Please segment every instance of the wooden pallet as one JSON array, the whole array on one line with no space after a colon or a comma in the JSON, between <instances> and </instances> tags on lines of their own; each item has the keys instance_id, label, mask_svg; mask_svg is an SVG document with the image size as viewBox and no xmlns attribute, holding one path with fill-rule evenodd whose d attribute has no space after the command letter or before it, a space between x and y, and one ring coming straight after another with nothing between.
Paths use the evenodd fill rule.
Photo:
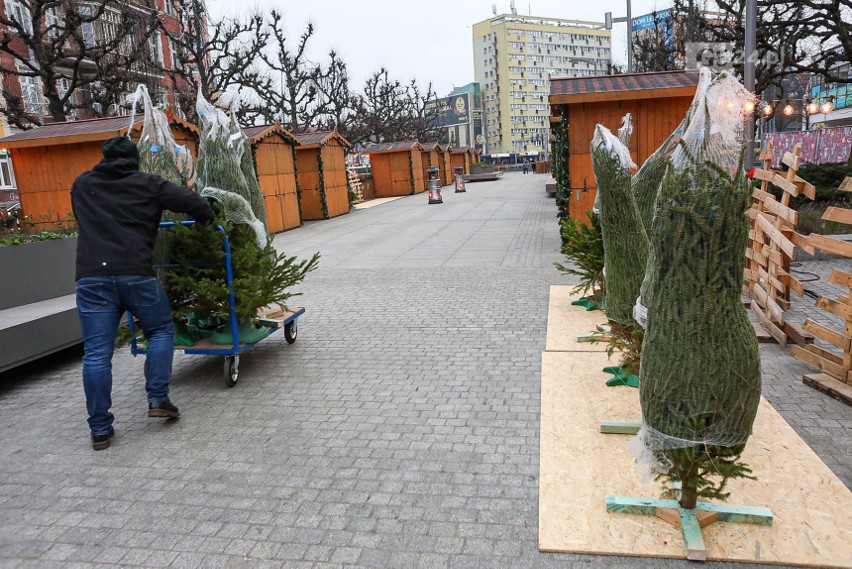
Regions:
<instances>
[{"instance_id":1,"label":"wooden pallet","mask_svg":"<svg viewBox=\"0 0 852 569\"><path fill-rule=\"evenodd\" d=\"M822 349L816 346L799 347L795 346L791 352L797 358L819 369L823 373L803 376L803 382L824 392L852 406L852 273L836 269L828 277L829 282L849 291L834 299L824 296L818 299L817 307L839 318L844 322L842 330L837 331L809 319L804 322L804 329L823 341L837 349L838 353ZM852 243L813 234L808 237L809 244L814 248L852 259ZM852 209L829 207L822 219L852 225ZM847 177L839 188L844 191L852 192L852 177Z\"/></svg>"},{"instance_id":2,"label":"wooden pallet","mask_svg":"<svg viewBox=\"0 0 852 569\"><path fill-rule=\"evenodd\" d=\"M750 222L749 245L746 254L746 267L744 272L747 292L752 301L750 307L762 327L773 340L784 346L790 341L802 347L812 342L814 338L785 318L785 312L790 306L790 291L794 292L801 296L805 293L802 285L791 273L790 268L798 246L813 254L813 249L806 238L795 231L799 214L789 206L791 197L805 195L811 199L815 198L815 187L798 176L801 158L801 144L796 144L792 152L785 152L781 162L787 167L787 172L778 172L771 168L774 152L771 142L762 153L763 167L755 170L754 177L762 182L760 188L753 191L752 204L748 212ZM770 186L783 190L780 202L770 191Z\"/></svg>"}]
</instances>

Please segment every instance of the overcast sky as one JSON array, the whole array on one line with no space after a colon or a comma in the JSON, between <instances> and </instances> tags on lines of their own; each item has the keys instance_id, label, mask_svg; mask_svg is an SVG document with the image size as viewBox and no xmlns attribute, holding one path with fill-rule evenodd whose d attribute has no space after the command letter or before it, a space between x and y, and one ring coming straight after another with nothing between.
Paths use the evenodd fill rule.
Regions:
<instances>
[{"instance_id":1,"label":"overcast sky","mask_svg":"<svg viewBox=\"0 0 852 569\"><path fill-rule=\"evenodd\" d=\"M367 77L384 66L392 77L404 81L414 78L424 86L431 81L438 95L446 95L454 87L473 82L472 25L492 17L492 2L479 0L253 0L238 2L231 0L206 0L212 18L245 14L249 6L255 5L265 10L276 8L284 14L291 45L295 46L308 21L313 21L315 32L309 46L310 57L317 62L324 61L329 50L333 47L348 65L352 87L360 92ZM517 0L517 14L603 22L605 11L611 11L614 18L626 16L626 0L543 0L524 2ZM615 24L613 31L613 60L624 63L626 56L626 24ZM670 6L671 2L666 0L632 0L632 17ZM498 14L510 13L510 0L496 1Z\"/></svg>"}]
</instances>

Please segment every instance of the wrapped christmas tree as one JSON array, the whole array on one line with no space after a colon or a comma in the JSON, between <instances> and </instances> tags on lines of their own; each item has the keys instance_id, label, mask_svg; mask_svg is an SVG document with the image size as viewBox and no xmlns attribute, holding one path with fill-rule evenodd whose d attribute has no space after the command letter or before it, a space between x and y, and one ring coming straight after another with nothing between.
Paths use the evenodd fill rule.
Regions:
<instances>
[{"instance_id":1,"label":"wrapped christmas tree","mask_svg":"<svg viewBox=\"0 0 852 569\"><path fill-rule=\"evenodd\" d=\"M746 214L752 189L742 168L743 144L738 136L743 118L740 110L749 95L732 76L722 75L709 86L669 161L657 199L650 240L653 252L647 265L648 283L647 323L642 354L640 396L644 424L634 444L641 465L671 483L680 482L680 505L692 509L699 497L724 500L729 479L749 476L751 470L739 460L751 432L761 393L760 362L756 338L740 299L748 226Z\"/></svg>"},{"instance_id":2,"label":"wrapped christmas tree","mask_svg":"<svg viewBox=\"0 0 852 569\"><path fill-rule=\"evenodd\" d=\"M648 252L648 238L641 220L631 189L630 169L636 167L624 142L629 138L630 118L628 114L618 138L602 125L597 125L591 145L591 153L597 188L597 200L603 241L607 288L606 297L606 312L609 319L617 324L626 325L632 321L632 311L642 283Z\"/></svg>"}]
</instances>

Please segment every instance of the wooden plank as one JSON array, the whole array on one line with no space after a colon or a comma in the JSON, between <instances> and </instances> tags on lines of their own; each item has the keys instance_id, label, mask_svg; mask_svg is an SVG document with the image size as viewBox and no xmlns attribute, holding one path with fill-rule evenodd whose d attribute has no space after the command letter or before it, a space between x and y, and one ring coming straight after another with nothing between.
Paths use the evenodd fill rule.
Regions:
<instances>
[{"instance_id":1,"label":"wooden plank","mask_svg":"<svg viewBox=\"0 0 852 569\"><path fill-rule=\"evenodd\" d=\"M803 195L807 197L812 200L816 200L816 189L814 185L810 183L798 176L795 176L794 181L797 187L799 195Z\"/></svg>"},{"instance_id":2,"label":"wooden plank","mask_svg":"<svg viewBox=\"0 0 852 569\"><path fill-rule=\"evenodd\" d=\"M842 318L845 320L852 320L852 306L838 302L838 301L825 297L821 297L817 302L817 307Z\"/></svg>"},{"instance_id":3,"label":"wooden plank","mask_svg":"<svg viewBox=\"0 0 852 569\"><path fill-rule=\"evenodd\" d=\"M811 246L832 254L840 255L845 257L852 258L852 242L843 241L836 239L815 234L811 234L808 239Z\"/></svg>"},{"instance_id":4,"label":"wooden plank","mask_svg":"<svg viewBox=\"0 0 852 569\"><path fill-rule=\"evenodd\" d=\"M761 267L759 267L757 271L758 276L764 283L768 283L770 285L783 296L786 292L787 288L783 282L777 278L769 274L766 270Z\"/></svg>"},{"instance_id":5,"label":"wooden plank","mask_svg":"<svg viewBox=\"0 0 852 569\"><path fill-rule=\"evenodd\" d=\"M761 251L762 255L767 258L767 262L769 261L774 262L777 266L782 266L785 264L784 257L781 251L771 249L768 245L764 245ZM791 256L791 260L795 259Z\"/></svg>"},{"instance_id":6,"label":"wooden plank","mask_svg":"<svg viewBox=\"0 0 852 569\"><path fill-rule=\"evenodd\" d=\"M800 296L804 296L804 288L802 284L794 277L779 267L776 269L778 274L778 279L782 282L791 290L795 292Z\"/></svg>"},{"instance_id":7,"label":"wooden plank","mask_svg":"<svg viewBox=\"0 0 852 569\"><path fill-rule=\"evenodd\" d=\"M793 209L778 202L772 194L758 189L753 190L753 197L759 200L763 211L767 211L793 225L797 224L798 213Z\"/></svg>"},{"instance_id":8,"label":"wooden plank","mask_svg":"<svg viewBox=\"0 0 852 569\"><path fill-rule=\"evenodd\" d=\"M847 176L838 188L842 191L852 192L852 176Z\"/></svg>"},{"instance_id":9,"label":"wooden plank","mask_svg":"<svg viewBox=\"0 0 852 569\"><path fill-rule=\"evenodd\" d=\"M771 322L767 316L753 303L751 307L753 313L755 314L758 320L763 327L780 345L785 346L787 345L787 337L779 327L775 323Z\"/></svg>"},{"instance_id":10,"label":"wooden plank","mask_svg":"<svg viewBox=\"0 0 852 569\"><path fill-rule=\"evenodd\" d=\"M798 247L804 250L811 255L815 255L816 251L814 247L811 246L808 240L808 237L797 233L793 230L789 229L782 229L782 233L792 242Z\"/></svg>"},{"instance_id":11,"label":"wooden plank","mask_svg":"<svg viewBox=\"0 0 852 569\"><path fill-rule=\"evenodd\" d=\"M793 343L802 347L806 347L814 342L814 336L806 332L798 326L786 320L779 326L782 331Z\"/></svg>"},{"instance_id":12,"label":"wooden plank","mask_svg":"<svg viewBox=\"0 0 852 569\"><path fill-rule=\"evenodd\" d=\"M691 561L706 561L706 550L700 525L694 511L690 509L681 508L680 511L682 536L683 536L687 559Z\"/></svg>"},{"instance_id":13,"label":"wooden plank","mask_svg":"<svg viewBox=\"0 0 852 569\"><path fill-rule=\"evenodd\" d=\"M847 288L852 289L852 273L845 272L835 268L829 276L828 281L831 283Z\"/></svg>"},{"instance_id":14,"label":"wooden plank","mask_svg":"<svg viewBox=\"0 0 852 569\"><path fill-rule=\"evenodd\" d=\"M794 243L785 237L781 231L773 225L771 221L767 219L764 215L759 215L756 219L756 223L773 242L778 245L783 252L790 258L794 258L796 247Z\"/></svg>"},{"instance_id":15,"label":"wooden plank","mask_svg":"<svg viewBox=\"0 0 852 569\"><path fill-rule=\"evenodd\" d=\"M831 206L827 208L822 217L823 220L852 225L852 209L848 209Z\"/></svg>"},{"instance_id":16,"label":"wooden plank","mask_svg":"<svg viewBox=\"0 0 852 569\"><path fill-rule=\"evenodd\" d=\"M637 434L641 427L641 422L631 421L601 421L600 428L600 433L611 434L620 434L633 435Z\"/></svg>"},{"instance_id":17,"label":"wooden plank","mask_svg":"<svg viewBox=\"0 0 852 569\"><path fill-rule=\"evenodd\" d=\"M780 189L795 197L799 195L798 187L792 182L788 180L781 175L776 173L771 180L774 185Z\"/></svg>"},{"instance_id":18,"label":"wooden plank","mask_svg":"<svg viewBox=\"0 0 852 569\"><path fill-rule=\"evenodd\" d=\"M813 345L815 346L809 346L808 348L810 352L828 361L843 366L843 358L820 347Z\"/></svg>"},{"instance_id":19,"label":"wooden plank","mask_svg":"<svg viewBox=\"0 0 852 569\"><path fill-rule=\"evenodd\" d=\"M849 351L852 346L852 340L841 333L833 330L810 319L806 319L803 325L803 329L824 341L844 351Z\"/></svg>"},{"instance_id":20,"label":"wooden plank","mask_svg":"<svg viewBox=\"0 0 852 569\"><path fill-rule=\"evenodd\" d=\"M780 324L784 322L784 312L775 299L769 296L766 290L757 283L756 282L752 289L756 293L755 297L763 307L770 311L776 322Z\"/></svg>"},{"instance_id":21,"label":"wooden plank","mask_svg":"<svg viewBox=\"0 0 852 569\"><path fill-rule=\"evenodd\" d=\"M819 356L811 351L816 346L810 346L806 349L797 345L791 346L790 354L806 363L815 367L821 371L837 379L844 378L848 375L844 367Z\"/></svg>"},{"instance_id":22,"label":"wooden plank","mask_svg":"<svg viewBox=\"0 0 852 569\"><path fill-rule=\"evenodd\" d=\"M803 377L803 383L812 387L848 405L852 406L852 385L838 380L826 374L805 374Z\"/></svg>"},{"instance_id":23,"label":"wooden plank","mask_svg":"<svg viewBox=\"0 0 852 569\"><path fill-rule=\"evenodd\" d=\"M776 339L765 329L761 323L757 322L751 322L754 329L756 338L759 343L776 343Z\"/></svg>"},{"instance_id":24,"label":"wooden plank","mask_svg":"<svg viewBox=\"0 0 852 569\"><path fill-rule=\"evenodd\" d=\"M800 168L800 161L799 157L790 152L785 152L781 162L792 170L798 171Z\"/></svg>"},{"instance_id":25,"label":"wooden plank","mask_svg":"<svg viewBox=\"0 0 852 569\"><path fill-rule=\"evenodd\" d=\"M776 173L771 170L767 170L759 168L755 170L753 177L755 179L772 182Z\"/></svg>"},{"instance_id":26,"label":"wooden plank","mask_svg":"<svg viewBox=\"0 0 852 569\"><path fill-rule=\"evenodd\" d=\"M720 504L705 502L698 502L695 509L697 514L704 512L715 514L720 522L743 523L765 526L772 526L774 515L771 509L761 507Z\"/></svg>"}]
</instances>

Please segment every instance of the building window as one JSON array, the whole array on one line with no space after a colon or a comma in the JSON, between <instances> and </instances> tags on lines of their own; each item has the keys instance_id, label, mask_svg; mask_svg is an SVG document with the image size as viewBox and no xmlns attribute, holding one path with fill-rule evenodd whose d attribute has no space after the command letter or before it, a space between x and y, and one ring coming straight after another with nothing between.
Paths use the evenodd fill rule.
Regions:
<instances>
[{"instance_id":1,"label":"building window","mask_svg":"<svg viewBox=\"0 0 852 569\"><path fill-rule=\"evenodd\" d=\"M12 17L8 18L18 23L27 34L32 34L32 19L29 7L19 0L6 0L7 13Z\"/></svg>"},{"instance_id":2,"label":"building window","mask_svg":"<svg viewBox=\"0 0 852 569\"><path fill-rule=\"evenodd\" d=\"M160 36L157 31L150 36L148 41L149 45L149 54L152 60L157 63L162 63L161 51L160 46Z\"/></svg>"},{"instance_id":3,"label":"building window","mask_svg":"<svg viewBox=\"0 0 852 569\"><path fill-rule=\"evenodd\" d=\"M0 189L8 190L16 188L13 168L10 155L6 152L0 152Z\"/></svg>"},{"instance_id":4,"label":"building window","mask_svg":"<svg viewBox=\"0 0 852 569\"><path fill-rule=\"evenodd\" d=\"M21 88L21 93L26 112L30 114L41 116L44 110L43 93L40 78L36 77L19 76L19 80Z\"/></svg>"}]
</instances>

